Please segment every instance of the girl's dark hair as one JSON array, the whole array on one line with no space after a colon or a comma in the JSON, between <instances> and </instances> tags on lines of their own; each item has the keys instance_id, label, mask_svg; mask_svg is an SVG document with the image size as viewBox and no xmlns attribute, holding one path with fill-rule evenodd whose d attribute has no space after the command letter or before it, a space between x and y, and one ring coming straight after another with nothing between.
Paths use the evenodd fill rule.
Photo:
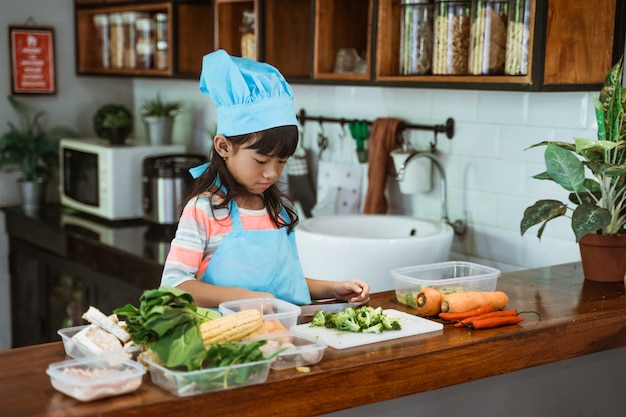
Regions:
<instances>
[{"instance_id":1,"label":"girl's dark hair","mask_svg":"<svg viewBox=\"0 0 626 417\"><path fill-rule=\"evenodd\" d=\"M263 155L285 159L291 157L295 152L298 142L298 130L296 126L281 126L254 133L227 137L236 149L250 142L254 142L246 149L252 149ZM229 202L234 198L240 185L236 182L227 168L221 156L212 148L209 153L210 167L200 176L192 182L186 197L181 204L183 208L189 200L205 191L224 196L223 203L212 206L212 210L227 207ZM288 227L289 234L299 222L298 216L288 195L281 191L275 183L263 193L265 203L269 216L277 227ZM279 216L284 207L290 219L283 219ZM222 187L221 191L215 183L218 177Z\"/></svg>"}]
</instances>

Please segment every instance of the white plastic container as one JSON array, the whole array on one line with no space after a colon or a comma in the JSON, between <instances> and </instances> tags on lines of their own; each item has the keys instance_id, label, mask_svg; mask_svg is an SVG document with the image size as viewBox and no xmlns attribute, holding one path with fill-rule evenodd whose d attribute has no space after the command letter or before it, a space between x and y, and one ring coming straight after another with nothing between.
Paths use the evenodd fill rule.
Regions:
<instances>
[{"instance_id":1,"label":"white plastic container","mask_svg":"<svg viewBox=\"0 0 626 417\"><path fill-rule=\"evenodd\" d=\"M246 363L223 367L202 369L203 370L189 371L173 370L145 359L149 367L152 383L178 396L190 396L215 391L262 383L267 380L271 364L274 359Z\"/></svg>"},{"instance_id":2,"label":"white plastic container","mask_svg":"<svg viewBox=\"0 0 626 417\"><path fill-rule=\"evenodd\" d=\"M391 276L394 282L396 297L399 302L412 307L416 307L415 301L417 293L423 288L428 287L435 288L444 293L449 293L461 291L495 291L498 278L502 273L497 269L470 262L457 261L446 262L399 268L391 270Z\"/></svg>"},{"instance_id":3,"label":"white plastic container","mask_svg":"<svg viewBox=\"0 0 626 417\"><path fill-rule=\"evenodd\" d=\"M242 310L251 309L256 309L261 311L264 320L279 320L284 327L288 329L297 324L298 317L301 313L300 307L291 303L279 299L267 298L254 298L252 299L237 300L222 302L218 307L219 312L223 315L227 315L235 313Z\"/></svg>"},{"instance_id":4,"label":"white plastic container","mask_svg":"<svg viewBox=\"0 0 626 417\"><path fill-rule=\"evenodd\" d=\"M129 359L124 359L117 356L104 355L102 356L92 356L79 359L74 359L50 364L46 372L50 377L52 386L57 390L80 401L85 402L132 392L138 389L142 382L142 378L146 371L144 367L136 362Z\"/></svg>"}]
</instances>

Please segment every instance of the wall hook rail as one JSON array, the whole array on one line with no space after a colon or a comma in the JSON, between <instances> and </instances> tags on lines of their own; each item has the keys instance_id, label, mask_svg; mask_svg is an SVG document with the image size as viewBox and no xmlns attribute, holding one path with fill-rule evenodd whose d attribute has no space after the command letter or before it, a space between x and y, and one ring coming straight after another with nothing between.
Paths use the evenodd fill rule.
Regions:
<instances>
[{"instance_id":1,"label":"wall hook rail","mask_svg":"<svg viewBox=\"0 0 626 417\"><path fill-rule=\"evenodd\" d=\"M445 133L447 138L451 140L454 136L455 130L455 123L453 118L448 118L444 124L440 124L430 125L424 124L402 123L399 127L400 130L408 129L423 130L427 130L435 132L435 136L438 133ZM329 122L340 123L341 125L359 122L369 125L373 125L373 121L358 119L337 118L320 116L314 116L308 115L304 109L301 109L297 116L298 119L301 124L307 121L316 121L319 123Z\"/></svg>"}]
</instances>

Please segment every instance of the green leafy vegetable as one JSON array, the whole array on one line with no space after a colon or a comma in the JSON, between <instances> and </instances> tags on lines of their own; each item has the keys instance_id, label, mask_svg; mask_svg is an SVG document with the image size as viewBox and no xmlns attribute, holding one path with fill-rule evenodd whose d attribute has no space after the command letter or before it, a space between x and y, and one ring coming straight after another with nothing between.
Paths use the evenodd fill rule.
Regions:
<instances>
[{"instance_id":1,"label":"green leafy vegetable","mask_svg":"<svg viewBox=\"0 0 626 417\"><path fill-rule=\"evenodd\" d=\"M319 310L315 312L312 318L311 327L320 327L333 328L344 331L368 333L380 333L386 330L401 330L401 326L400 319L392 317L386 314L381 307L374 308L369 306L363 306L357 309L349 307L340 312L332 313L328 313L323 310Z\"/></svg>"},{"instance_id":2,"label":"green leafy vegetable","mask_svg":"<svg viewBox=\"0 0 626 417\"><path fill-rule=\"evenodd\" d=\"M173 287L162 287L158 289L145 291L140 298L140 304L139 309L130 304L114 310L115 313L126 317L127 326L133 341L137 344L146 345L157 354L166 367L186 366L188 370L200 369L206 352L200 331L200 323L220 317L219 313L215 311L201 308L195 305L192 296L188 293Z\"/></svg>"}]
</instances>

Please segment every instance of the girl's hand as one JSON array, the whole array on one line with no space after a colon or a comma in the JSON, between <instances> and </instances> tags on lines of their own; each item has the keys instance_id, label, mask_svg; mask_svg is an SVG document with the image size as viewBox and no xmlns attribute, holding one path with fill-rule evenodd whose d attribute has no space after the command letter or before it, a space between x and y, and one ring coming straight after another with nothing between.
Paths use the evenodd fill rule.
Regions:
<instances>
[{"instance_id":1,"label":"girl's hand","mask_svg":"<svg viewBox=\"0 0 626 417\"><path fill-rule=\"evenodd\" d=\"M365 302L369 299L370 293L370 287L368 283L358 279L353 279L334 284L336 285L333 288L334 298L348 301L349 302Z\"/></svg>"}]
</instances>

